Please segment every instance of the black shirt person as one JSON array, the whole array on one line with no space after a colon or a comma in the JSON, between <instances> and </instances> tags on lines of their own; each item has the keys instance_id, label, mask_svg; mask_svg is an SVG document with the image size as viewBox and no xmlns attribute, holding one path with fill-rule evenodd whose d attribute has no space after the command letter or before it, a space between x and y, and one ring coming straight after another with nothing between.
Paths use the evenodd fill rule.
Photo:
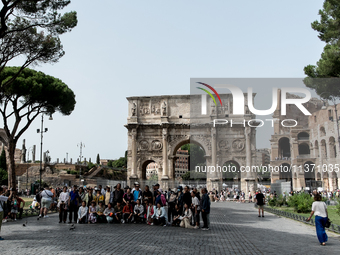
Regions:
<instances>
[{"instance_id":1,"label":"black shirt person","mask_svg":"<svg viewBox=\"0 0 340 255\"><path fill-rule=\"evenodd\" d=\"M261 209L262 211L262 217L264 217L264 210L265 198L263 194L262 195L261 191L260 189L257 195L256 193L256 197L255 197L257 205L258 205L258 210L259 214L258 217L261 217L260 212Z\"/></svg>"}]
</instances>

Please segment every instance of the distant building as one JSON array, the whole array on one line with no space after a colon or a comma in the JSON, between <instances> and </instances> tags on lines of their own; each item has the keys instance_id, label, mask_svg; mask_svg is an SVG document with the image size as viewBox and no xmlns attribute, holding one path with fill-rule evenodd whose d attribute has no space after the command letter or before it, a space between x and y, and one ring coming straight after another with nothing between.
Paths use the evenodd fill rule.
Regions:
<instances>
[{"instance_id":1,"label":"distant building","mask_svg":"<svg viewBox=\"0 0 340 255\"><path fill-rule=\"evenodd\" d=\"M175 162L175 176L176 178L180 177L184 174L189 170L189 155L188 150L183 150L179 149L176 153L177 160Z\"/></svg>"},{"instance_id":2,"label":"distant building","mask_svg":"<svg viewBox=\"0 0 340 255\"><path fill-rule=\"evenodd\" d=\"M337 123L335 113L334 106L324 105L323 101L313 97L309 102L302 104L312 115L305 115L294 105L288 105L286 115L281 115L281 106L279 101L275 112L273 118L279 120L274 122L274 135L271 136L271 158L270 165L280 170L271 172L271 182L274 183L278 180L290 181L293 190L300 190L307 187L315 188L320 186L325 190L333 190L339 187L339 175L335 168L339 166L339 147L337 129ZM294 127L285 127L280 123L286 119L290 119L295 120L298 124ZM300 98L299 96L287 93L287 98ZM288 123L288 120L286 124L292 125L294 123ZM340 107L336 107L339 112Z\"/></svg>"}]
</instances>

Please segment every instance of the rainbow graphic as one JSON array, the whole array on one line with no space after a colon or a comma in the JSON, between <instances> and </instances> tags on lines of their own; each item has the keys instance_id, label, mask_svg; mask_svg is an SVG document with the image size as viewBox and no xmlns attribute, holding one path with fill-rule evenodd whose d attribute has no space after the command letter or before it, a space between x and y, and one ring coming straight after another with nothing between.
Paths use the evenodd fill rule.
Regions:
<instances>
[{"instance_id":1,"label":"rainbow graphic","mask_svg":"<svg viewBox=\"0 0 340 255\"><path fill-rule=\"evenodd\" d=\"M197 82L197 83L207 87L208 88L212 91L213 91L213 92L217 97L218 98L221 105L222 107L222 102L220 97L216 90L211 86L207 84L201 82ZM204 91L211 97L215 104L216 107L217 105L216 101L214 97L211 93L211 92L206 89L200 87L196 87L199 89Z\"/></svg>"}]
</instances>

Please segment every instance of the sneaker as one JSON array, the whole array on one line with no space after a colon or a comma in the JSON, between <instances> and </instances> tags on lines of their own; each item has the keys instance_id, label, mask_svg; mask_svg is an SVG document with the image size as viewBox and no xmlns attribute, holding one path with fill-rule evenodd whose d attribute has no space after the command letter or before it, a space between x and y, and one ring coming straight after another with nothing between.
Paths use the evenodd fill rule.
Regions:
<instances>
[{"instance_id":1,"label":"sneaker","mask_svg":"<svg viewBox=\"0 0 340 255\"><path fill-rule=\"evenodd\" d=\"M162 226L164 227L168 226L166 225L166 224Z\"/></svg>"},{"instance_id":2,"label":"sneaker","mask_svg":"<svg viewBox=\"0 0 340 255\"><path fill-rule=\"evenodd\" d=\"M204 230L208 230L207 231L211 229L207 228Z\"/></svg>"},{"instance_id":3,"label":"sneaker","mask_svg":"<svg viewBox=\"0 0 340 255\"><path fill-rule=\"evenodd\" d=\"M48 218L50 216L46 215L45 214L44 218Z\"/></svg>"},{"instance_id":4,"label":"sneaker","mask_svg":"<svg viewBox=\"0 0 340 255\"><path fill-rule=\"evenodd\" d=\"M150 225L153 226L155 224L151 223Z\"/></svg>"},{"instance_id":5,"label":"sneaker","mask_svg":"<svg viewBox=\"0 0 340 255\"><path fill-rule=\"evenodd\" d=\"M14 219L15 222L17 219Z\"/></svg>"},{"instance_id":6,"label":"sneaker","mask_svg":"<svg viewBox=\"0 0 340 255\"><path fill-rule=\"evenodd\" d=\"M194 229L199 229L199 226L195 226Z\"/></svg>"},{"instance_id":7,"label":"sneaker","mask_svg":"<svg viewBox=\"0 0 340 255\"><path fill-rule=\"evenodd\" d=\"M123 225L125 222L125 220L122 219L121 222Z\"/></svg>"},{"instance_id":8,"label":"sneaker","mask_svg":"<svg viewBox=\"0 0 340 255\"><path fill-rule=\"evenodd\" d=\"M37 217L41 218L43 216L41 214Z\"/></svg>"},{"instance_id":9,"label":"sneaker","mask_svg":"<svg viewBox=\"0 0 340 255\"><path fill-rule=\"evenodd\" d=\"M264 217L264 215L261 216Z\"/></svg>"}]
</instances>

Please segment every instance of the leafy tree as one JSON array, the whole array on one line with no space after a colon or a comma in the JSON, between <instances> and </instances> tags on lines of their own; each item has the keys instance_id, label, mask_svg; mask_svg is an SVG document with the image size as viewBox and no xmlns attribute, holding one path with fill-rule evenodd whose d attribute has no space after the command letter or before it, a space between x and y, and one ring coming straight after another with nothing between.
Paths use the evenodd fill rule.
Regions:
<instances>
[{"instance_id":1,"label":"leafy tree","mask_svg":"<svg viewBox=\"0 0 340 255\"><path fill-rule=\"evenodd\" d=\"M2 89L9 85L14 81L25 68L32 64L49 63L56 63L65 53L59 36L72 30L77 24L77 15L75 11L61 13L63 9L70 4L71 0L1 0L2 6L0 12L0 74L4 69L10 60L17 59L23 60L20 68L16 69L16 73L2 85Z\"/></svg>"},{"instance_id":2,"label":"leafy tree","mask_svg":"<svg viewBox=\"0 0 340 255\"><path fill-rule=\"evenodd\" d=\"M111 160L109 160L107 166L109 167L113 167L113 161Z\"/></svg>"},{"instance_id":3,"label":"leafy tree","mask_svg":"<svg viewBox=\"0 0 340 255\"><path fill-rule=\"evenodd\" d=\"M0 184L3 185L8 185L8 174L6 170L0 168Z\"/></svg>"},{"instance_id":4,"label":"leafy tree","mask_svg":"<svg viewBox=\"0 0 340 255\"><path fill-rule=\"evenodd\" d=\"M126 167L127 163L127 161L125 157L120 157L120 158L112 162L112 167L119 168Z\"/></svg>"},{"instance_id":5,"label":"leafy tree","mask_svg":"<svg viewBox=\"0 0 340 255\"><path fill-rule=\"evenodd\" d=\"M7 170L6 154L5 149L4 151L4 147L3 149L0 156L0 169Z\"/></svg>"},{"instance_id":6,"label":"leafy tree","mask_svg":"<svg viewBox=\"0 0 340 255\"><path fill-rule=\"evenodd\" d=\"M319 11L320 21L315 21L311 24L313 29L319 32L319 39L326 43L320 59L316 65L309 65L304 68L304 72L308 77L304 79L305 86L315 90L317 94L326 99L330 99L339 98L340 94L340 88L338 80L327 80L323 79L319 80L314 78L321 78L340 77L340 8L339 1L335 0L324 0L323 9Z\"/></svg>"},{"instance_id":7,"label":"leafy tree","mask_svg":"<svg viewBox=\"0 0 340 255\"><path fill-rule=\"evenodd\" d=\"M204 159L205 154L204 150L199 145L193 144L186 144L181 147L182 150L188 150L189 158L188 162L189 164L189 169L194 171L195 167L202 163L204 163L206 162L205 157Z\"/></svg>"},{"instance_id":8,"label":"leafy tree","mask_svg":"<svg viewBox=\"0 0 340 255\"><path fill-rule=\"evenodd\" d=\"M98 153L97 156L96 161L97 165L100 165L100 157Z\"/></svg>"},{"instance_id":9,"label":"leafy tree","mask_svg":"<svg viewBox=\"0 0 340 255\"><path fill-rule=\"evenodd\" d=\"M6 67L0 74L0 79L2 91L0 94L0 112L3 119L4 126L4 130L8 139L9 166L8 164L9 184L12 188L16 188L16 181L14 155L17 142L20 137L29 127L36 117L42 114L50 115L57 111L65 115L70 115L74 109L76 103L73 91L64 83L61 80L37 71L25 68L13 82L6 86L2 86L9 80L16 76L20 67Z\"/></svg>"}]
</instances>

